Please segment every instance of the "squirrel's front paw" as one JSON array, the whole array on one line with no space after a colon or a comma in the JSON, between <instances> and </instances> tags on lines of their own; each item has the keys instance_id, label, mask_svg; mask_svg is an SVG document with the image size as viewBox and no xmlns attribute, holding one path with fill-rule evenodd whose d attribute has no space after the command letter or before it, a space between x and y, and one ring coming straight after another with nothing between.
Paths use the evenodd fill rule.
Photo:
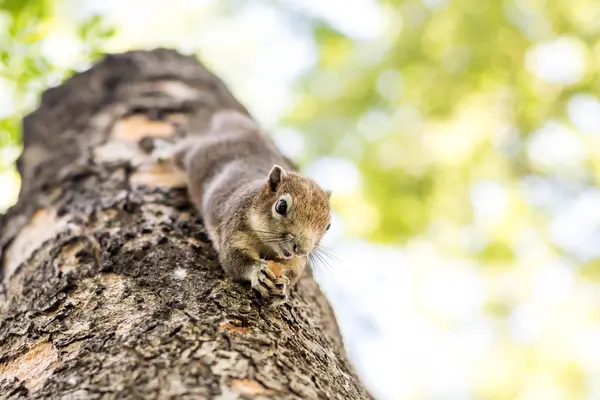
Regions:
<instances>
[{"instance_id":1,"label":"squirrel's front paw","mask_svg":"<svg viewBox=\"0 0 600 400\"><path fill-rule=\"evenodd\" d=\"M272 298L274 304L275 303L280 304L287 301L289 286L289 279L284 276L278 278L269 267L267 262L263 260L257 261L256 271L251 281L251 286L260 293L263 298Z\"/></svg>"},{"instance_id":2,"label":"squirrel's front paw","mask_svg":"<svg viewBox=\"0 0 600 400\"><path fill-rule=\"evenodd\" d=\"M287 277L282 275L281 277L276 280L276 290L272 292L271 301L270 307L276 307L288 301L289 290L290 286L290 281Z\"/></svg>"}]
</instances>

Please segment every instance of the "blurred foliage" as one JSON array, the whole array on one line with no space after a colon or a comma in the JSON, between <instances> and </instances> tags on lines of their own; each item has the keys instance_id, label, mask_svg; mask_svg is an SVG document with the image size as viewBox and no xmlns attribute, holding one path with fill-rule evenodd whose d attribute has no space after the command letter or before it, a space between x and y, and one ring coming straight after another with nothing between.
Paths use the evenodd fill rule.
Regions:
<instances>
[{"instance_id":1,"label":"blurred foliage","mask_svg":"<svg viewBox=\"0 0 600 400\"><path fill-rule=\"evenodd\" d=\"M20 119L25 111L32 109L41 91L60 82L76 71L71 68L59 68L48 59L48 54L43 51L43 45L54 22L53 2L46 0L5 0L0 2L0 25L7 34L0 37L0 76L13 85L14 89L13 104L15 112L0 121L0 146L6 145L8 140L20 141ZM100 16L93 16L79 24L77 34L83 45L80 61L91 63L101 55L101 46L104 40L114 35L114 29L104 25Z\"/></svg>"},{"instance_id":2,"label":"blurred foliage","mask_svg":"<svg viewBox=\"0 0 600 400\"><path fill-rule=\"evenodd\" d=\"M46 22L50 16L49 1L34 1L6 0L0 3L0 15L2 19L2 29L8 34L0 36L0 76L17 88L15 95L12 99L14 110L12 114L0 120L0 146L4 147L9 144L20 141L20 117L19 112L25 108L24 101L33 84L45 80L49 66L46 58L41 55L39 43L46 33Z\"/></svg>"},{"instance_id":3,"label":"blurred foliage","mask_svg":"<svg viewBox=\"0 0 600 400\"><path fill-rule=\"evenodd\" d=\"M581 399L599 396L590 371L596 363L585 361L571 343L597 329L598 318L573 316L574 310L559 300L555 310L549 311L535 302L531 287L549 271L566 271L561 284L569 285L570 274L576 274L577 287L584 291L589 279L600 283L599 223L597 186L600 176L600 100L600 3L596 0L555 1L535 0L380 0L383 15L381 33L373 38L356 39L316 22L313 30L318 49L318 64L297 84L301 97L286 121L306 134L309 150L306 161L324 153L355 162L361 174L360 193L333 197L345 220L364 222L351 225L354 234L380 243L409 244L419 237L427 237L447 259L456 256L477 264L479 277L489 277L485 318L494 322L494 350L481 365L481 370L472 377L474 398L497 399ZM544 290L550 298L555 289L549 284ZM595 316L600 305L593 301ZM523 340L518 334L536 337Z\"/></svg>"},{"instance_id":4,"label":"blurred foliage","mask_svg":"<svg viewBox=\"0 0 600 400\"><path fill-rule=\"evenodd\" d=\"M362 174L362 195L376 210L377 225L356 233L374 240L394 243L428 231L433 221L443 219L464 227L472 221L469 193L472 184L484 179L502 182L512 192L522 176L548 173L530 162L524 145L529 135L550 120L570 125L566 114L568 103L576 93L600 94L599 63L600 3L594 0L560 1L517 0L513 1L427 0L389 0L379 2L386 13L385 26L381 35L371 40L356 40L316 23L313 36L319 50L318 65L301 81L302 98L286 121L301 128L309 137L310 159L320 154L332 154L356 162ZM544 81L526 67L532 47L564 35L582 46L587 67L575 84L560 84ZM513 239L501 230L489 233L488 244L479 251L484 259L511 260ZM536 209L514 197L509 215L527 215L535 219ZM511 221L503 221L513 233L531 221ZM597 165L583 174L593 184L598 178ZM347 216L353 213L354 203L339 201Z\"/></svg>"},{"instance_id":5,"label":"blurred foliage","mask_svg":"<svg viewBox=\"0 0 600 400\"><path fill-rule=\"evenodd\" d=\"M55 22L55 2L48 0L1 0L0 5L0 28L6 34L0 35L0 89L9 92L10 103L8 109L0 110L0 184L5 185L15 193L5 193L0 202L0 210L7 207L16 197L18 176L14 168L14 162L21 144L21 118L34 108L42 91L59 83L76 70L71 67L61 67L52 62L44 45ZM80 23L77 34L82 46L77 65L80 71L100 56L102 42L114 34L114 30L104 24L100 17L94 16Z\"/></svg>"}]
</instances>

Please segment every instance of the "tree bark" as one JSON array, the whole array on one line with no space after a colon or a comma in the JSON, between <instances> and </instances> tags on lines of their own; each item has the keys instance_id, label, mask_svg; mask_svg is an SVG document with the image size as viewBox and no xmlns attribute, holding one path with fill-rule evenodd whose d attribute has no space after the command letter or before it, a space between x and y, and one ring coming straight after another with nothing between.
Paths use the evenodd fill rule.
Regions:
<instances>
[{"instance_id":1,"label":"tree bark","mask_svg":"<svg viewBox=\"0 0 600 400\"><path fill-rule=\"evenodd\" d=\"M34 398L71 399L120 398L234 399L238 398L325 399L357 399L370 398L347 362L333 313L315 281L307 274L293 291L290 303L275 309L266 308L248 286L233 282L224 275L198 216L189 203L182 177L143 150L149 136L172 140L206 129L214 111L227 108L245 111L221 82L195 59L164 49L109 55L96 66L43 93L39 108L23 120L24 151L17 164L23 181L18 203L0 218L0 260L4 286L0 299L0 395L1 399Z\"/></svg>"}]
</instances>

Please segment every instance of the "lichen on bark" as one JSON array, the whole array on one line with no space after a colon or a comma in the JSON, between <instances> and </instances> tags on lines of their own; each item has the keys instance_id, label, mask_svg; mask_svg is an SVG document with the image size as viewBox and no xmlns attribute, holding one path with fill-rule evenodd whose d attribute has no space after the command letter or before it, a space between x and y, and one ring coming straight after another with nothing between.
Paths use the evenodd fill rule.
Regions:
<instances>
[{"instance_id":1,"label":"lichen on bark","mask_svg":"<svg viewBox=\"0 0 600 400\"><path fill-rule=\"evenodd\" d=\"M249 288L225 277L199 217L190 204L180 175L155 161L140 145L147 136L173 140L205 130L214 111L228 108L246 112L221 82L193 58L166 49L110 55L93 68L44 93L39 108L24 119L24 152L17 163L23 184L17 205L0 217L0 259L4 291L0 296L0 398L157 398L224 399L247 398L315 399L320 398L361 399L370 397L348 364L331 308L311 276L305 275L293 291L290 303L274 309L265 306Z\"/></svg>"}]
</instances>

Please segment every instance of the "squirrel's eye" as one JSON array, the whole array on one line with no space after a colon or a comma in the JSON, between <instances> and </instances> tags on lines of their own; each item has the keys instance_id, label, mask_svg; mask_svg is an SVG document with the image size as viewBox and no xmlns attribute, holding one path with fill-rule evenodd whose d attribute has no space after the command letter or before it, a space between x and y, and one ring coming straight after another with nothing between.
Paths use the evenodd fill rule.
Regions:
<instances>
[{"instance_id":1,"label":"squirrel's eye","mask_svg":"<svg viewBox=\"0 0 600 400\"><path fill-rule=\"evenodd\" d=\"M326 228L326 232L327 231L330 229L331 225L331 223L329 223Z\"/></svg>"},{"instance_id":2,"label":"squirrel's eye","mask_svg":"<svg viewBox=\"0 0 600 400\"><path fill-rule=\"evenodd\" d=\"M286 200L282 199L278 201L275 206L275 211L279 214L283 216L286 216L287 212L287 208L288 208Z\"/></svg>"}]
</instances>

